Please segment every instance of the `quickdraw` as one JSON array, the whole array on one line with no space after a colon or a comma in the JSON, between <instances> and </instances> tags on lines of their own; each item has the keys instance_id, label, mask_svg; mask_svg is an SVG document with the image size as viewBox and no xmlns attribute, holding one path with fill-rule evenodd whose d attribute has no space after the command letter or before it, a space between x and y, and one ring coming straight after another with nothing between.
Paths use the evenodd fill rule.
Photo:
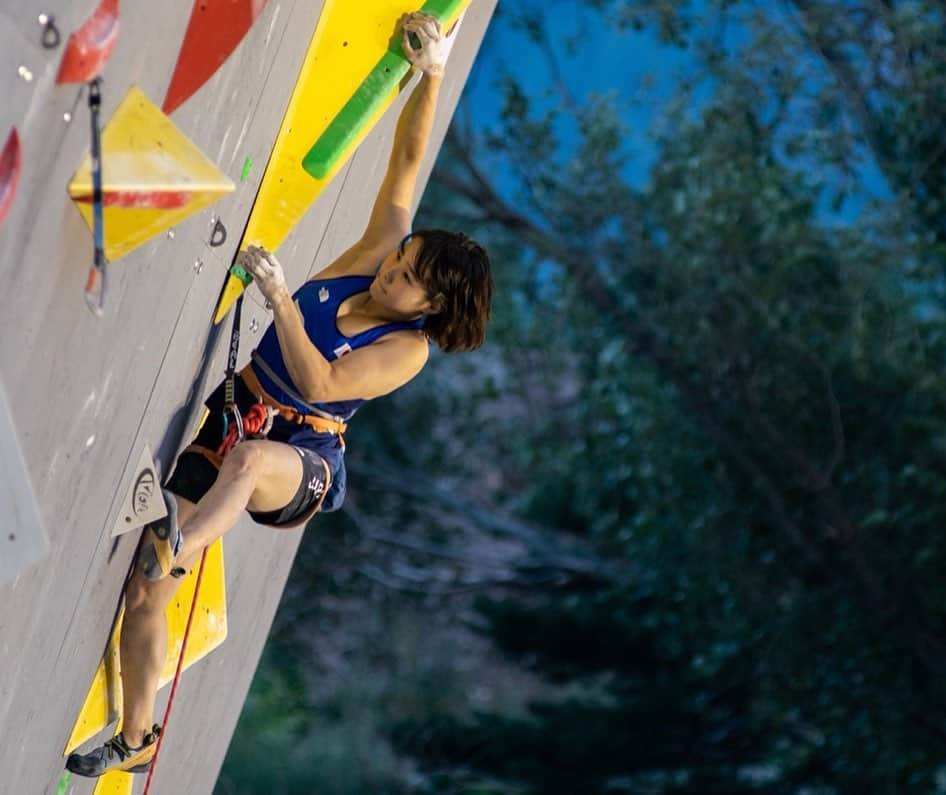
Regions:
<instances>
[{"instance_id":1,"label":"quickdraw","mask_svg":"<svg viewBox=\"0 0 946 795\"><path fill-rule=\"evenodd\" d=\"M230 437L231 431L235 431L235 439L230 446L241 441L245 438L245 429L241 412L235 401L236 366L239 349L242 308L242 294L235 304L228 357L228 362L225 377L223 418L223 439Z\"/></svg>"},{"instance_id":2,"label":"quickdraw","mask_svg":"<svg viewBox=\"0 0 946 795\"><path fill-rule=\"evenodd\" d=\"M91 170L93 186L93 211L94 261L89 271L85 291L86 302L93 313L99 316L103 315L106 287L106 269L107 261L104 251L104 233L100 131L99 113L101 104L101 78L95 78L89 84L89 105L91 121Z\"/></svg>"},{"instance_id":3,"label":"quickdraw","mask_svg":"<svg viewBox=\"0 0 946 795\"><path fill-rule=\"evenodd\" d=\"M236 367L239 349L241 316L243 299L242 294L235 303L224 390L223 429L223 440L216 453L224 458L239 443L250 437L265 437L272 428L274 417L278 412L276 408L264 404L262 395L244 416L236 403L235 395L237 372Z\"/></svg>"}]
</instances>

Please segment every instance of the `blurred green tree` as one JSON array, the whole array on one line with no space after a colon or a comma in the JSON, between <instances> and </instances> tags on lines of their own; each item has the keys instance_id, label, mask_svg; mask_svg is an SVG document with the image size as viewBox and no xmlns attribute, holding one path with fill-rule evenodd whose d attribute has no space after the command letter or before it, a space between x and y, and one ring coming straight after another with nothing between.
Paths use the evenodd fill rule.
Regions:
<instances>
[{"instance_id":1,"label":"blurred green tree","mask_svg":"<svg viewBox=\"0 0 946 795\"><path fill-rule=\"evenodd\" d=\"M627 130L615 97L576 97L560 82L558 102L530 96L513 75L506 78L504 116L490 131L455 123L435 174L435 206L443 222L480 230L499 250L503 320L494 335L502 368L489 427L473 423L471 445L499 448L504 481L495 494L513 511L561 538L580 538L599 560L592 581L569 577L541 593L510 591L482 605L497 643L544 675L587 688L605 671L612 677L594 698L538 702L523 721L481 714L473 721L441 722L425 731L410 721L394 731L399 745L440 768L447 760L505 778L528 792L737 792L739 786L790 792L802 784L846 792L930 791L941 756L945 646L942 570L944 399L942 289L946 139L939 118L946 81L943 6L932 3L795 2L776 9L764 2L638 3L589 2L585 6L621 28L656 25L667 41L695 52L703 71L686 81L654 134L659 154L646 187L636 190L627 177ZM520 24L551 63L552 85L577 62L550 40L541 15L525 11ZM840 212L854 193L862 197L860 213ZM874 167L886 184L865 185ZM607 666L599 660L616 636Z\"/></svg>"}]
</instances>

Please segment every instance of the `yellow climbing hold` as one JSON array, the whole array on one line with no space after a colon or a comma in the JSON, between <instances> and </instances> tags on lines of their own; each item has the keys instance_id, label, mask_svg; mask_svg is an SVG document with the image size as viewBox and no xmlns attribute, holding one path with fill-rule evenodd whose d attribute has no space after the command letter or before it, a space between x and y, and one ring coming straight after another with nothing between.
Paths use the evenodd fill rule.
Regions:
<instances>
[{"instance_id":1,"label":"yellow climbing hold","mask_svg":"<svg viewBox=\"0 0 946 795\"><path fill-rule=\"evenodd\" d=\"M235 186L137 87L133 85L103 130L101 143L105 253L110 260L120 257L154 236L179 223L233 190ZM91 157L87 155L70 182L68 192L91 230L93 225Z\"/></svg>"},{"instance_id":2,"label":"yellow climbing hold","mask_svg":"<svg viewBox=\"0 0 946 795\"><path fill-rule=\"evenodd\" d=\"M92 795L132 795L135 778L136 774L119 771L111 771L98 778Z\"/></svg>"}]
</instances>

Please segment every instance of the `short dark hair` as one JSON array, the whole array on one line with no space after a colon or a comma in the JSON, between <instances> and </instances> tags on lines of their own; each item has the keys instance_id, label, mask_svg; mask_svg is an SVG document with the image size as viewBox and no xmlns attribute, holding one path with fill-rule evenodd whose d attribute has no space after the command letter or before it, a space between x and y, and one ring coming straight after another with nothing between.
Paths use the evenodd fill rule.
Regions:
<instances>
[{"instance_id":1,"label":"short dark hair","mask_svg":"<svg viewBox=\"0 0 946 795\"><path fill-rule=\"evenodd\" d=\"M437 311L426 316L423 327L426 334L445 352L467 351L477 348L485 341L485 325L489 319L493 285L488 254L482 246L463 233L434 229L414 231L411 236L421 238L421 248L414 267L417 275L438 307Z\"/></svg>"}]
</instances>

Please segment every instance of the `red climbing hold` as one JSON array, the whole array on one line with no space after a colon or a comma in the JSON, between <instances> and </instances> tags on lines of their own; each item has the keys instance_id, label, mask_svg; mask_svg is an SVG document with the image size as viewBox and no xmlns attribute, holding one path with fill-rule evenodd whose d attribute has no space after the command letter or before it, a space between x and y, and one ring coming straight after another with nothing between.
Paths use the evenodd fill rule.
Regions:
<instances>
[{"instance_id":1,"label":"red climbing hold","mask_svg":"<svg viewBox=\"0 0 946 795\"><path fill-rule=\"evenodd\" d=\"M104 68L117 39L119 23L119 0L101 0L93 14L80 28L70 35L57 78L57 83L78 83L87 82L98 76Z\"/></svg>"},{"instance_id":2,"label":"red climbing hold","mask_svg":"<svg viewBox=\"0 0 946 795\"><path fill-rule=\"evenodd\" d=\"M170 114L198 90L220 67L235 49L266 5L267 0L195 0L191 16L185 36L162 108L164 114Z\"/></svg>"},{"instance_id":3,"label":"red climbing hold","mask_svg":"<svg viewBox=\"0 0 946 795\"><path fill-rule=\"evenodd\" d=\"M192 191L154 190L150 191L136 190L113 190L105 189L102 194L102 203L104 207L111 207L145 209L178 209L186 206L192 197ZM91 203L93 199L92 194L79 194L72 197L74 201L79 202Z\"/></svg>"},{"instance_id":4,"label":"red climbing hold","mask_svg":"<svg viewBox=\"0 0 946 795\"><path fill-rule=\"evenodd\" d=\"M1 224L13 200L19 180L21 159L19 138L15 126L11 132L0 154L0 222Z\"/></svg>"}]
</instances>

